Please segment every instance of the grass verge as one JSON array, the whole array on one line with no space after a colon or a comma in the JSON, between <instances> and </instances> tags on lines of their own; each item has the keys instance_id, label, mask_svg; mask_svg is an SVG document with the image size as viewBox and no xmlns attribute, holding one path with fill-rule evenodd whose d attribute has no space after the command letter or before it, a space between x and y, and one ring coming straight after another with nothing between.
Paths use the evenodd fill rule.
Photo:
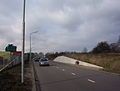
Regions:
<instances>
[{"instance_id":1,"label":"grass verge","mask_svg":"<svg viewBox=\"0 0 120 91\"><path fill-rule=\"evenodd\" d=\"M96 54L88 53L58 53L56 54L50 54L47 56L49 59L50 60L54 60L56 57L61 56L65 56L76 59L82 61L86 62L100 66L104 67L104 70L107 71L111 72L118 73L120 74L120 53L100 53Z\"/></svg>"},{"instance_id":2,"label":"grass verge","mask_svg":"<svg viewBox=\"0 0 120 91\"><path fill-rule=\"evenodd\" d=\"M95 54L85 53L87 54L81 53L77 54L70 54L64 55L78 60L79 60L94 64L100 66L104 67L104 70L111 72L120 73L120 53L107 53Z\"/></svg>"},{"instance_id":3,"label":"grass verge","mask_svg":"<svg viewBox=\"0 0 120 91\"><path fill-rule=\"evenodd\" d=\"M27 76L31 74L29 71L28 73L28 69L30 68L30 65L29 64L25 64L25 77L24 82L25 83L21 84L21 66L19 65L10 69L5 71L1 73L0 74L0 91L32 91L32 81L30 77Z\"/></svg>"}]
</instances>

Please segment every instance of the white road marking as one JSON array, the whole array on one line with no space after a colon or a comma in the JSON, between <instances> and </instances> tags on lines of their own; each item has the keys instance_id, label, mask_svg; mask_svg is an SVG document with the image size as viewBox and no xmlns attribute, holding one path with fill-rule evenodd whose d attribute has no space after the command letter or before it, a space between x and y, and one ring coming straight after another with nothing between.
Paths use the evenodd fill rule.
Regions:
<instances>
[{"instance_id":1,"label":"white road marking","mask_svg":"<svg viewBox=\"0 0 120 91\"><path fill-rule=\"evenodd\" d=\"M59 67L55 67L58 68L59 70Z\"/></svg>"},{"instance_id":2,"label":"white road marking","mask_svg":"<svg viewBox=\"0 0 120 91\"><path fill-rule=\"evenodd\" d=\"M62 71L65 71L65 69L62 69Z\"/></svg>"},{"instance_id":3,"label":"white road marking","mask_svg":"<svg viewBox=\"0 0 120 91\"><path fill-rule=\"evenodd\" d=\"M92 83L97 83L93 80L89 79L87 80Z\"/></svg>"},{"instance_id":4,"label":"white road marking","mask_svg":"<svg viewBox=\"0 0 120 91\"><path fill-rule=\"evenodd\" d=\"M72 75L77 75L74 73L72 73Z\"/></svg>"}]
</instances>

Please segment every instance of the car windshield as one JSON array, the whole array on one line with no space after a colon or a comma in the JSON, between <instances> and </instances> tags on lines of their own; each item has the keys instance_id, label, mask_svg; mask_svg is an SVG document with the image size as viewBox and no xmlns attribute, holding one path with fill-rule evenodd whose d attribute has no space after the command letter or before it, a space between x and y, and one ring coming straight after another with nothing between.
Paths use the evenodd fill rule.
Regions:
<instances>
[{"instance_id":1,"label":"car windshield","mask_svg":"<svg viewBox=\"0 0 120 91\"><path fill-rule=\"evenodd\" d=\"M49 61L46 59L41 59L41 61Z\"/></svg>"}]
</instances>

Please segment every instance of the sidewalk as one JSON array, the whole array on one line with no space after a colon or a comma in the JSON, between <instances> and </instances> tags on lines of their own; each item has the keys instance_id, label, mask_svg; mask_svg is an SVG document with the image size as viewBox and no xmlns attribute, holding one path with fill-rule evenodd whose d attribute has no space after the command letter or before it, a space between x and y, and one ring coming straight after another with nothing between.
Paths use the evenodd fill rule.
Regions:
<instances>
[{"instance_id":1,"label":"sidewalk","mask_svg":"<svg viewBox=\"0 0 120 91\"><path fill-rule=\"evenodd\" d=\"M33 64L31 63L30 67L31 66L32 79L32 91L36 91L35 81L34 72Z\"/></svg>"},{"instance_id":2,"label":"sidewalk","mask_svg":"<svg viewBox=\"0 0 120 91\"><path fill-rule=\"evenodd\" d=\"M28 68L25 68L25 79L27 79L29 77L31 79L32 87L31 91L36 91L35 79L34 74L34 70L32 62L31 63L30 61L29 66Z\"/></svg>"}]
</instances>

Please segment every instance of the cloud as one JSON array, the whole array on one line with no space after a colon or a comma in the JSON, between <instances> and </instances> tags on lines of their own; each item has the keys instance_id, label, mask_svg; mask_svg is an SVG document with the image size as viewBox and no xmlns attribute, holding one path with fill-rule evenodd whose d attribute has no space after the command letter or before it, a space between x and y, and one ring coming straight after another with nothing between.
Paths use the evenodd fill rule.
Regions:
<instances>
[{"instance_id":1,"label":"cloud","mask_svg":"<svg viewBox=\"0 0 120 91\"><path fill-rule=\"evenodd\" d=\"M99 42L101 41L116 42L118 38L116 37L120 35L120 5L119 7L120 1L118 0L87 0L58 0L60 1L54 0L27 0L26 15L26 51L29 51L29 39L30 33L36 31L40 31L37 33L32 35L32 50L35 51L40 52L40 51L44 52L53 51L79 51L83 50L84 47L86 47L90 50ZM22 30L22 4L23 2L18 0L14 1L12 0L8 5L8 0L2 0L0 4L0 14L1 12L0 19L0 31L0 39L1 41L5 41L0 45L1 50L7 43L13 43L17 45L19 50L21 50Z\"/></svg>"}]
</instances>

